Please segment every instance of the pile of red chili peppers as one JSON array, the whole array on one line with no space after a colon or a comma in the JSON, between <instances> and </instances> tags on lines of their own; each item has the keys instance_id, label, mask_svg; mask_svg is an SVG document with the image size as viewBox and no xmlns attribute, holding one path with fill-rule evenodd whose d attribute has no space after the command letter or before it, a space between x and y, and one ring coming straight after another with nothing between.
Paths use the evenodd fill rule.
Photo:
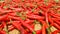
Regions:
<instances>
[{"instance_id":1,"label":"pile of red chili peppers","mask_svg":"<svg viewBox=\"0 0 60 34\"><path fill-rule=\"evenodd\" d=\"M0 3L0 34L7 34L5 33L9 34L7 33L15 29L16 29L22 33L19 34L55 34L60 33L60 0L3 0L5 1L1 0ZM35 24L41 24L41 29L37 30L34 30ZM50 27L52 27L52 26L56 28L58 30L56 30L52 32L51 33ZM38 27L37 25L36 29ZM6 30L3 29L6 28Z\"/></svg>"}]
</instances>

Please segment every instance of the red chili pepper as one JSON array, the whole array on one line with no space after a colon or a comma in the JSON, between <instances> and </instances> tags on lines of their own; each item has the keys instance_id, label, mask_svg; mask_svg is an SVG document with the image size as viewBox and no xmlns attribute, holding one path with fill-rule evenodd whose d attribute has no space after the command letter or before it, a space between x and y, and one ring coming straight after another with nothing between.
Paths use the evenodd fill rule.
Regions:
<instances>
[{"instance_id":1,"label":"red chili pepper","mask_svg":"<svg viewBox=\"0 0 60 34\"><path fill-rule=\"evenodd\" d=\"M50 15L56 18L60 18L60 17L56 16L55 15L50 13Z\"/></svg>"},{"instance_id":2,"label":"red chili pepper","mask_svg":"<svg viewBox=\"0 0 60 34\"><path fill-rule=\"evenodd\" d=\"M1 7L0 8L4 8L2 7L6 5L5 3L1 3Z\"/></svg>"},{"instance_id":3,"label":"red chili pepper","mask_svg":"<svg viewBox=\"0 0 60 34\"><path fill-rule=\"evenodd\" d=\"M35 31L27 24L20 20L23 26L27 27L31 32Z\"/></svg>"},{"instance_id":4,"label":"red chili pepper","mask_svg":"<svg viewBox=\"0 0 60 34\"><path fill-rule=\"evenodd\" d=\"M54 22L56 22L59 26L60 24L60 22L58 20L54 19L53 18Z\"/></svg>"},{"instance_id":5,"label":"red chili pepper","mask_svg":"<svg viewBox=\"0 0 60 34\"><path fill-rule=\"evenodd\" d=\"M13 16L17 16L16 13L8 13L8 15Z\"/></svg>"},{"instance_id":6,"label":"red chili pepper","mask_svg":"<svg viewBox=\"0 0 60 34\"><path fill-rule=\"evenodd\" d=\"M26 8L30 11L31 11L31 8L29 7Z\"/></svg>"},{"instance_id":7,"label":"red chili pepper","mask_svg":"<svg viewBox=\"0 0 60 34\"><path fill-rule=\"evenodd\" d=\"M49 17L48 12L47 10L45 14L46 20L46 24L49 26L48 15Z\"/></svg>"},{"instance_id":8,"label":"red chili pepper","mask_svg":"<svg viewBox=\"0 0 60 34\"><path fill-rule=\"evenodd\" d=\"M60 26L58 24L54 23L53 26L54 26L58 29L60 30Z\"/></svg>"},{"instance_id":9,"label":"red chili pepper","mask_svg":"<svg viewBox=\"0 0 60 34\"><path fill-rule=\"evenodd\" d=\"M42 34L46 34L46 31L45 24L43 24L42 29Z\"/></svg>"},{"instance_id":10,"label":"red chili pepper","mask_svg":"<svg viewBox=\"0 0 60 34\"><path fill-rule=\"evenodd\" d=\"M44 19L44 17L43 16L33 15L27 15L27 17L31 19L35 19L39 20L40 19Z\"/></svg>"},{"instance_id":11,"label":"red chili pepper","mask_svg":"<svg viewBox=\"0 0 60 34\"><path fill-rule=\"evenodd\" d=\"M31 27L34 31L34 24L32 24Z\"/></svg>"},{"instance_id":12,"label":"red chili pepper","mask_svg":"<svg viewBox=\"0 0 60 34\"><path fill-rule=\"evenodd\" d=\"M1 24L0 27L2 30L4 26Z\"/></svg>"},{"instance_id":13,"label":"red chili pepper","mask_svg":"<svg viewBox=\"0 0 60 34\"><path fill-rule=\"evenodd\" d=\"M13 0L14 2L19 3L21 1L19 0Z\"/></svg>"},{"instance_id":14,"label":"red chili pepper","mask_svg":"<svg viewBox=\"0 0 60 34\"><path fill-rule=\"evenodd\" d=\"M44 16L45 16L45 11L44 13L41 9L40 13Z\"/></svg>"},{"instance_id":15,"label":"red chili pepper","mask_svg":"<svg viewBox=\"0 0 60 34\"><path fill-rule=\"evenodd\" d=\"M50 17L49 20L49 21L51 24L52 25L59 29L60 31L60 26L54 22L53 21Z\"/></svg>"},{"instance_id":16,"label":"red chili pepper","mask_svg":"<svg viewBox=\"0 0 60 34\"><path fill-rule=\"evenodd\" d=\"M54 25L52 24L54 23L50 17L48 17L48 22L49 20L50 25Z\"/></svg>"},{"instance_id":17,"label":"red chili pepper","mask_svg":"<svg viewBox=\"0 0 60 34\"><path fill-rule=\"evenodd\" d=\"M34 20L26 19L25 23L30 24L31 24L35 21Z\"/></svg>"},{"instance_id":18,"label":"red chili pepper","mask_svg":"<svg viewBox=\"0 0 60 34\"><path fill-rule=\"evenodd\" d=\"M41 20L37 20L42 24L45 24L45 28L48 28L48 26L45 21Z\"/></svg>"},{"instance_id":19,"label":"red chili pepper","mask_svg":"<svg viewBox=\"0 0 60 34\"><path fill-rule=\"evenodd\" d=\"M8 16L10 19L18 20L22 19L20 17Z\"/></svg>"},{"instance_id":20,"label":"red chili pepper","mask_svg":"<svg viewBox=\"0 0 60 34\"><path fill-rule=\"evenodd\" d=\"M0 21L4 19L4 21L5 19L6 21L8 16L6 15L2 15L4 16L0 16Z\"/></svg>"},{"instance_id":21,"label":"red chili pepper","mask_svg":"<svg viewBox=\"0 0 60 34\"><path fill-rule=\"evenodd\" d=\"M52 32L52 34L56 34L60 32L59 30L54 30L56 31Z\"/></svg>"},{"instance_id":22,"label":"red chili pepper","mask_svg":"<svg viewBox=\"0 0 60 34\"><path fill-rule=\"evenodd\" d=\"M3 29L2 31L1 29L0 34L6 34L6 33Z\"/></svg>"},{"instance_id":23,"label":"red chili pepper","mask_svg":"<svg viewBox=\"0 0 60 34\"><path fill-rule=\"evenodd\" d=\"M33 32L33 30L28 24L24 23L24 22L21 18L11 17L12 18L16 19L21 21L22 25L26 27L32 32Z\"/></svg>"},{"instance_id":24,"label":"red chili pepper","mask_svg":"<svg viewBox=\"0 0 60 34\"><path fill-rule=\"evenodd\" d=\"M13 25L9 27L8 30L9 31L10 31L14 30L14 26Z\"/></svg>"},{"instance_id":25,"label":"red chili pepper","mask_svg":"<svg viewBox=\"0 0 60 34\"><path fill-rule=\"evenodd\" d=\"M36 34L42 34L42 30L38 30L37 29Z\"/></svg>"},{"instance_id":26,"label":"red chili pepper","mask_svg":"<svg viewBox=\"0 0 60 34\"><path fill-rule=\"evenodd\" d=\"M60 10L60 7L59 7L59 2L55 2L55 0L13 0L12 1L10 0L8 1L8 0L4 0L4 2L0 2L0 22L2 22L2 24L0 24L0 28L2 28L0 32L0 34L7 34L5 33L4 32L2 33L3 29L5 27L7 28L7 31L6 32L9 30L10 32L12 30L15 29L15 28L18 29L21 32L21 34L48 34L46 33L47 32L46 29L49 29L48 27L53 26L57 28L57 30L60 30L60 14L57 13L55 12L58 12ZM34 23L34 20L36 20L39 21L42 24L42 30L35 31L34 28L35 25L34 24L36 24L36 23ZM56 34L59 33L56 31L53 32L53 34ZM19 15L21 11L22 14L21 18L20 15ZM5 6L9 6L7 8L4 8ZM18 15L16 15L16 12L19 12L19 14L17 13ZM25 18L25 20L22 20L23 17ZM10 22L10 19L12 20L12 22ZM49 31L48 33L50 33L50 31L48 30ZM8 28L9 25L10 27ZM46 5L46 3L48 4ZM11 27L10 25L12 25ZM6 23L6 22L8 22ZM26 30L26 29L28 29ZM48 2L47 2L48 1ZM41 10L41 11L40 10ZM39 12L40 12L40 13ZM35 33L36 32L36 33Z\"/></svg>"},{"instance_id":27,"label":"red chili pepper","mask_svg":"<svg viewBox=\"0 0 60 34\"><path fill-rule=\"evenodd\" d=\"M38 7L43 10L44 13L45 11L46 13L47 9L41 6Z\"/></svg>"},{"instance_id":28,"label":"red chili pepper","mask_svg":"<svg viewBox=\"0 0 60 34\"><path fill-rule=\"evenodd\" d=\"M58 21L60 21L60 19L55 18L51 18L54 19Z\"/></svg>"},{"instance_id":29,"label":"red chili pepper","mask_svg":"<svg viewBox=\"0 0 60 34\"><path fill-rule=\"evenodd\" d=\"M52 14L56 16L60 17L60 15L59 14L55 14L52 10L51 13Z\"/></svg>"},{"instance_id":30,"label":"red chili pepper","mask_svg":"<svg viewBox=\"0 0 60 34\"><path fill-rule=\"evenodd\" d=\"M19 22L12 22L12 25L20 31L21 31L21 34L25 34L25 30L24 29ZM17 24L18 24L18 25L17 26Z\"/></svg>"}]
</instances>

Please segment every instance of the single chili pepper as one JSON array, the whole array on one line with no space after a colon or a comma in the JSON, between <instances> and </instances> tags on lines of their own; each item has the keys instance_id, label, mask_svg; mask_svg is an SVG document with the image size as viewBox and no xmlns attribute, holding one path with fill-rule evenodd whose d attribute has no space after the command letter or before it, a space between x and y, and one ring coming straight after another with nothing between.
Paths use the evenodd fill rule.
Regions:
<instances>
[{"instance_id":1,"label":"single chili pepper","mask_svg":"<svg viewBox=\"0 0 60 34\"><path fill-rule=\"evenodd\" d=\"M34 20L26 19L25 23L30 24L31 24L35 21Z\"/></svg>"},{"instance_id":2,"label":"single chili pepper","mask_svg":"<svg viewBox=\"0 0 60 34\"><path fill-rule=\"evenodd\" d=\"M46 31L45 24L43 24L42 29L42 34L46 34Z\"/></svg>"},{"instance_id":3,"label":"single chili pepper","mask_svg":"<svg viewBox=\"0 0 60 34\"><path fill-rule=\"evenodd\" d=\"M41 6L39 8L43 10L45 13L47 10L47 9Z\"/></svg>"},{"instance_id":4,"label":"single chili pepper","mask_svg":"<svg viewBox=\"0 0 60 34\"><path fill-rule=\"evenodd\" d=\"M7 20L8 15L7 17L7 15L2 15L4 16L0 16L0 20L4 20L2 19Z\"/></svg>"},{"instance_id":5,"label":"single chili pepper","mask_svg":"<svg viewBox=\"0 0 60 34\"><path fill-rule=\"evenodd\" d=\"M13 8L13 10L19 12L23 11L23 9L21 8ZM12 9L12 8L11 7L11 9Z\"/></svg>"},{"instance_id":6,"label":"single chili pepper","mask_svg":"<svg viewBox=\"0 0 60 34\"><path fill-rule=\"evenodd\" d=\"M20 17L8 16L10 19L18 20L22 19Z\"/></svg>"},{"instance_id":7,"label":"single chili pepper","mask_svg":"<svg viewBox=\"0 0 60 34\"><path fill-rule=\"evenodd\" d=\"M16 14L14 13L8 13L8 15L12 16L16 16Z\"/></svg>"},{"instance_id":8,"label":"single chili pepper","mask_svg":"<svg viewBox=\"0 0 60 34\"><path fill-rule=\"evenodd\" d=\"M50 25L54 25L52 24L54 23L50 17L48 17L48 22L49 20Z\"/></svg>"},{"instance_id":9,"label":"single chili pepper","mask_svg":"<svg viewBox=\"0 0 60 34\"><path fill-rule=\"evenodd\" d=\"M45 14L46 20L46 22L49 27L48 18L48 12L47 10Z\"/></svg>"},{"instance_id":10,"label":"single chili pepper","mask_svg":"<svg viewBox=\"0 0 60 34\"><path fill-rule=\"evenodd\" d=\"M37 15L29 15L26 17L33 19L38 19L36 20L40 19L44 19L43 15L42 17Z\"/></svg>"},{"instance_id":11,"label":"single chili pepper","mask_svg":"<svg viewBox=\"0 0 60 34\"><path fill-rule=\"evenodd\" d=\"M60 21L60 19L55 18L51 18L54 19L58 21Z\"/></svg>"}]
</instances>

